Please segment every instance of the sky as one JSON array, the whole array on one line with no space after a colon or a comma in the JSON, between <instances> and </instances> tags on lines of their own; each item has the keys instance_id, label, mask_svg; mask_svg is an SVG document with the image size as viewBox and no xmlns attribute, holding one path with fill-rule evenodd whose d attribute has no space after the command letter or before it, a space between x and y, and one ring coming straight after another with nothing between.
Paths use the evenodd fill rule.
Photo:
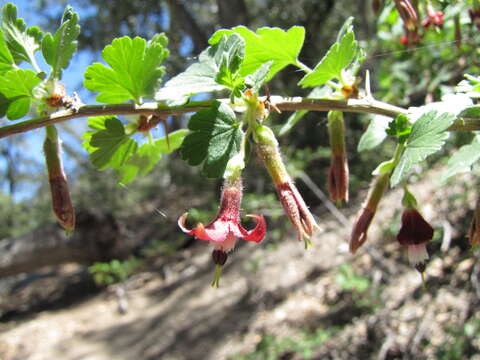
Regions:
<instances>
[{"instance_id":1,"label":"sky","mask_svg":"<svg viewBox=\"0 0 480 360\"><path fill-rule=\"evenodd\" d=\"M63 77L62 81L66 88L68 95L77 92L80 98L84 103L95 104L95 95L85 90L82 85L83 77L86 68L94 61L101 61L100 54L89 51L82 51L76 53L71 61L69 66L63 73ZM46 175L46 171L42 169L44 161L43 157L42 148L45 133L43 129L38 129L30 132L22 138L23 142L20 149L15 149L15 151L23 151L27 149L27 155L36 165L26 165L19 171L43 171ZM28 26L38 25L45 31L44 21L35 10L35 0L18 0L13 2L17 7L17 16L23 18ZM30 197L35 194L37 188L30 184L24 184L24 186L20 186L14 197L14 201L20 201ZM69 0L68 2L79 15L80 19L84 16L90 15L96 12L95 6L86 7L81 5L75 0ZM70 145L84 153L87 157L87 152L82 148L80 143L69 134L57 126L62 139ZM48 15L60 20L65 6L59 1L58 3L48 7L46 10ZM70 120L67 124L78 133L82 133L87 129L86 124L86 118ZM68 154L64 153L63 157L65 169L67 174L71 173L74 169L76 162L69 158ZM37 53L37 61L43 70L48 70L49 66L44 62L39 50ZM183 52L186 54L191 51L192 45L188 38L184 42ZM0 172L6 172L6 161L0 157ZM0 0L0 6L2 7L10 1ZM159 136L163 136L163 131L161 128L155 135ZM163 20L168 27L169 20L168 15ZM7 183L0 190L7 191ZM0 120L0 124L5 124L7 120ZM48 29L53 32L56 29Z\"/></svg>"}]
</instances>

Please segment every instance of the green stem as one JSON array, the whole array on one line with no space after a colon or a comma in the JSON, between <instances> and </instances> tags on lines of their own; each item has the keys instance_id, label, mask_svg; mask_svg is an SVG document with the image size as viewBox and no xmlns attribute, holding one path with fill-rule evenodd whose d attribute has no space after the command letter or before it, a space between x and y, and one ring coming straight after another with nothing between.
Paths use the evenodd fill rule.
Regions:
<instances>
[{"instance_id":1,"label":"green stem","mask_svg":"<svg viewBox=\"0 0 480 360\"><path fill-rule=\"evenodd\" d=\"M295 63L293 65L304 71L307 74L312 72L313 70L299 60L297 59Z\"/></svg>"}]
</instances>

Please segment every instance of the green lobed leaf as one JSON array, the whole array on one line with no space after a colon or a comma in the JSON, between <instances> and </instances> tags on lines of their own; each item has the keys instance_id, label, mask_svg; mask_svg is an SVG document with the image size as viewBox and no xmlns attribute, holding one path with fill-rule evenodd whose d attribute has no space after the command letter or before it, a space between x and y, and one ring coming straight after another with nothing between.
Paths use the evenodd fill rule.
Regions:
<instances>
[{"instance_id":1,"label":"green lobed leaf","mask_svg":"<svg viewBox=\"0 0 480 360\"><path fill-rule=\"evenodd\" d=\"M111 45L106 46L102 52L102 56L110 68L100 63L95 63L86 69L84 85L88 90L99 92L96 101L107 103L119 103L132 100L140 104L143 96L151 98L165 72L165 68L161 65L169 53L165 48L167 41L165 36L160 34L148 42L144 39L137 37L133 39L127 36L113 40Z\"/></svg>"},{"instance_id":2,"label":"green lobed leaf","mask_svg":"<svg viewBox=\"0 0 480 360\"><path fill-rule=\"evenodd\" d=\"M120 183L127 184L131 182L139 175L144 175L152 171L157 162L161 159L162 154L169 154L180 147L184 138L189 131L185 129L181 129L168 134L168 142L166 137L154 140L153 142L148 142L140 146L134 154L126 161L124 165L117 169L120 176Z\"/></svg>"},{"instance_id":3,"label":"green lobed leaf","mask_svg":"<svg viewBox=\"0 0 480 360\"><path fill-rule=\"evenodd\" d=\"M188 97L196 94L206 92L217 91L229 88L233 90L243 86L243 78L238 72L244 56L244 41L239 35L233 35L229 37L223 36L217 44L209 47L199 55L199 61L189 66L186 71L176 76L167 82L155 95L155 100L176 99Z\"/></svg>"},{"instance_id":4,"label":"green lobed leaf","mask_svg":"<svg viewBox=\"0 0 480 360\"><path fill-rule=\"evenodd\" d=\"M440 181L444 183L451 177L460 173L470 171L474 163L480 159L480 135L477 135L470 144L463 146L449 158L447 165L447 170L442 176Z\"/></svg>"},{"instance_id":5,"label":"green lobed leaf","mask_svg":"<svg viewBox=\"0 0 480 360\"><path fill-rule=\"evenodd\" d=\"M77 50L78 43L77 38L80 32L80 26L78 23L78 16L69 5L67 6L64 12L60 26L53 36L49 33L46 33L42 41L42 53L45 59L46 63L52 67L51 78L61 79L62 69L67 68L73 55Z\"/></svg>"},{"instance_id":6,"label":"green lobed leaf","mask_svg":"<svg viewBox=\"0 0 480 360\"><path fill-rule=\"evenodd\" d=\"M288 65L297 63L299 54L302 48L305 36L305 29L301 26L292 26L288 31L275 27L264 27L260 28L255 32L244 26L237 26L230 30L222 29L213 34L209 41L210 44L217 44L225 34L238 33L245 41L245 57L239 73L245 76L253 73L267 62L272 61L272 65L267 80L269 80L279 71Z\"/></svg>"},{"instance_id":7,"label":"green lobed leaf","mask_svg":"<svg viewBox=\"0 0 480 360\"><path fill-rule=\"evenodd\" d=\"M391 186L393 187L406 177L412 166L419 163L432 154L440 150L448 136L446 131L456 118L454 114L446 112L441 113L435 110L430 110L422 115L412 126L412 130L407 140L405 149L391 177Z\"/></svg>"},{"instance_id":8,"label":"green lobed leaf","mask_svg":"<svg viewBox=\"0 0 480 360\"><path fill-rule=\"evenodd\" d=\"M0 31L0 75L1 75L8 71L13 69L15 64L13 57L5 41L2 33Z\"/></svg>"},{"instance_id":9,"label":"green lobed leaf","mask_svg":"<svg viewBox=\"0 0 480 360\"><path fill-rule=\"evenodd\" d=\"M202 110L193 115L190 119L188 127L191 132L185 138L182 144L181 151L181 157L193 166L199 165L203 163L203 171L206 176L212 178L217 178L223 175L228 161L239 152L242 136L241 123L237 121L236 117L232 109L226 104L217 101L208 109Z\"/></svg>"},{"instance_id":10,"label":"green lobed leaf","mask_svg":"<svg viewBox=\"0 0 480 360\"><path fill-rule=\"evenodd\" d=\"M42 36L41 30L35 26L27 29L24 20L21 18L17 18L17 7L11 3L7 3L2 9L1 28L1 32L15 62L17 64L23 61L29 62L31 65L35 64L34 53L39 49Z\"/></svg>"},{"instance_id":11,"label":"green lobed leaf","mask_svg":"<svg viewBox=\"0 0 480 360\"><path fill-rule=\"evenodd\" d=\"M341 40L334 43L325 55L311 72L306 75L297 83L303 87L315 87L321 85L334 78L341 78L341 72L355 59L357 52L357 42L354 35L353 29L351 28L342 36Z\"/></svg>"},{"instance_id":12,"label":"green lobed leaf","mask_svg":"<svg viewBox=\"0 0 480 360\"><path fill-rule=\"evenodd\" d=\"M88 144L84 145L90 153L90 159L93 165L100 170L103 170L107 168L118 168L122 166L130 156L136 152L138 144L125 133L125 129L120 120L114 117L102 117L103 121L103 129L102 129L88 135L87 134ZM99 122L96 126L101 126Z\"/></svg>"},{"instance_id":13,"label":"green lobed leaf","mask_svg":"<svg viewBox=\"0 0 480 360\"><path fill-rule=\"evenodd\" d=\"M101 170L111 168L116 170L120 178L120 182L124 184L132 182L137 176L146 174L152 170L157 162L161 159L162 154L169 154L179 148L188 131L185 129L178 130L169 134L168 141L165 137L148 142L139 146L136 141L126 134L124 125L117 118L110 116L100 116L88 118L88 125L93 131L86 132L83 136L84 140L83 145L90 154L90 158L94 166Z\"/></svg>"},{"instance_id":14,"label":"green lobed leaf","mask_svg":"<svg viewBox=\"0 0 480 360\"><path fill-rule=\"evenodd\" d=\"M0 101L0 108L7 107L5 112L8 119L13 120L18 119L24 116L29 112L33 102L33 89L42 81L32 70L26 70L19 69L15 70L11 70L0 76L0 93L3 94L4 102Z\"/></svg>"},{"instance_id":15,"label":"green lobed leaf","mask_svg":"<svg viewBox=\"0 0 480 360\"><path fill-rule=\"evenodd\" d=\"M361 137L357 147L357 151L361 152L372 149L380 145L387 136L386 129L388 128L390 119L387 117L379 115L372 116L368 127Z\"/></svg>"}]
</instances>

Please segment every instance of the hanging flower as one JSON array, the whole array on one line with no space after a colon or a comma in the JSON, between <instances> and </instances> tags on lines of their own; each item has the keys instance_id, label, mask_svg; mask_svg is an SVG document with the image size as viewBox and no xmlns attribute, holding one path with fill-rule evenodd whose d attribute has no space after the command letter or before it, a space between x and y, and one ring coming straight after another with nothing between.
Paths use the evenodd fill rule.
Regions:
<instances>
[{"instance_id":1,"label":"hanging flower","mask_svg":"<svg viewBox=\"0 0 480 360\"><path fill-rule=\"evenodd\" d=\"M407 246L408 258L411 264L415 265L423 263L429 258L426 248L426 244L432 239L434 231L432 227L415 208L407 208L402 215L402 225L397 237L400 244Z\"/></svg>"},{"instance_id":2,"label":"hanging flower","mask_svg":"<svg viewBox=\"0 0 480 360\"><path fill-rule=\"evenodd\" d=\"M371 186L365 202L358 214L353 226L350 238L349 247L351 253L355 253L367 240L367 232L375 214L379 203L386 189L387 189L390 178L390 173L384 173L377 176L374 180Z\"/></svg>"},{"instance_id":3,"label":"hanging flower","mask_svg":"<svg viewBox=\"0 0 480 360\"><path fill-rule=\"evenodd\" d=\"M274 182L277 193L284 210L290 221L297 231L298 239L304 241L306 248L311 244L310 239L314 231L320 229L309 209L296 187L287 171L282 159L277 141L271 129L260 124L256 129L254 135L257 151L271 177Z\"/></svg>"},{"instance_id":4,"label":"hanging flower","mask_svg":"<svg viewBox=\"0 0 480 360\"><path fill-rule=\"evenodd\" d=\"M345 134L343 117L343 113L339 111L329 111L327 118L328 118L328 128L331 150L332 154L331 159L331 163L328 175L328 188L331 200L340 205L343 201L348 202L349 173L346 150L345 143Z\"/></svg>"},{"instance_id":5,"label":"hanging flower","mask_svg":"<svg viewBox=\"0 0 480 360\"><path fill-rule=\"evenodd\" d=\"M216 218L211 223L206 226L200 223L193 229L188 229L185 224L188 213L184 213L178 220L178 224L182 231L199 239L212 242L215 246L212 255L213 262L216 264L212 287L218 287L221 275L222 268L228 257L228 252L234 248L236 243L237 237L247 241L258 242L262 241L266 233L266 223L263 216L255 215L247 215L256 219L257 223L254 229L248 231L242 227L240 220L240 207L242 196L242 185L240 176L233 176L225 179L222 192L220 208Z\"/></svg>"},{"instance_id":6,"label":"hanging flower","mask_svg":"<svg viewBox=\"0 0 480 360\"><path fill-rule=\"evenodd\" d=\"M212 242L215 246L215 250L220 250L227 252L234 248L237 238L241 238L246 241L261 242L266 235L266 223L263 216L255 215L247 215L253 217L258 222L253 230L247 230L243 228L240 222L240 207L242 196L242 187L240 178L233 181L226 180L222 192L220 209L216 217L211 223L206 226L200 223L193 229L186 228L185 224L188 213L184 213L178 220L179 227L186 233L200 239Z\"/></svg>"}]
</instances>

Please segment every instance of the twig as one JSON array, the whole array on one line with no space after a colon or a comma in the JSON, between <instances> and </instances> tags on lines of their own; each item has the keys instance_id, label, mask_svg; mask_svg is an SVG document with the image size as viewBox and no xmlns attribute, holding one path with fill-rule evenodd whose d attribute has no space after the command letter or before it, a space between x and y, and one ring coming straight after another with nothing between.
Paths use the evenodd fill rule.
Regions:
<instances>
[{"instance_id":1,"label":"twig","mask_svg":"<svg viewBox=\"0 0 480 360\"><path fill-rule=\"evenodd\" d=\"M54 113L47 116L43 116L20 122L0 128L0 138L1 138L62 122L70 119L95 116L116 115L130 115L134 114L155 115L162 117L199 111L210 107L214 100L190 102L180 106L168 106L162 103L145 103L140 105L132 104L94 105L83 105L75 109L62 110ZM294 111L299 110L322 111L337 110L349 112L371 113L394 117L399 114L406 113L406 109L401 108L372 99L327 100L325 99L311 99L299 97L290 98L286 98L278 96L273 96L269 99L280 111ZM228 102L230 99L219 99L219 101Z\"/></svg>"}]
</instances>

